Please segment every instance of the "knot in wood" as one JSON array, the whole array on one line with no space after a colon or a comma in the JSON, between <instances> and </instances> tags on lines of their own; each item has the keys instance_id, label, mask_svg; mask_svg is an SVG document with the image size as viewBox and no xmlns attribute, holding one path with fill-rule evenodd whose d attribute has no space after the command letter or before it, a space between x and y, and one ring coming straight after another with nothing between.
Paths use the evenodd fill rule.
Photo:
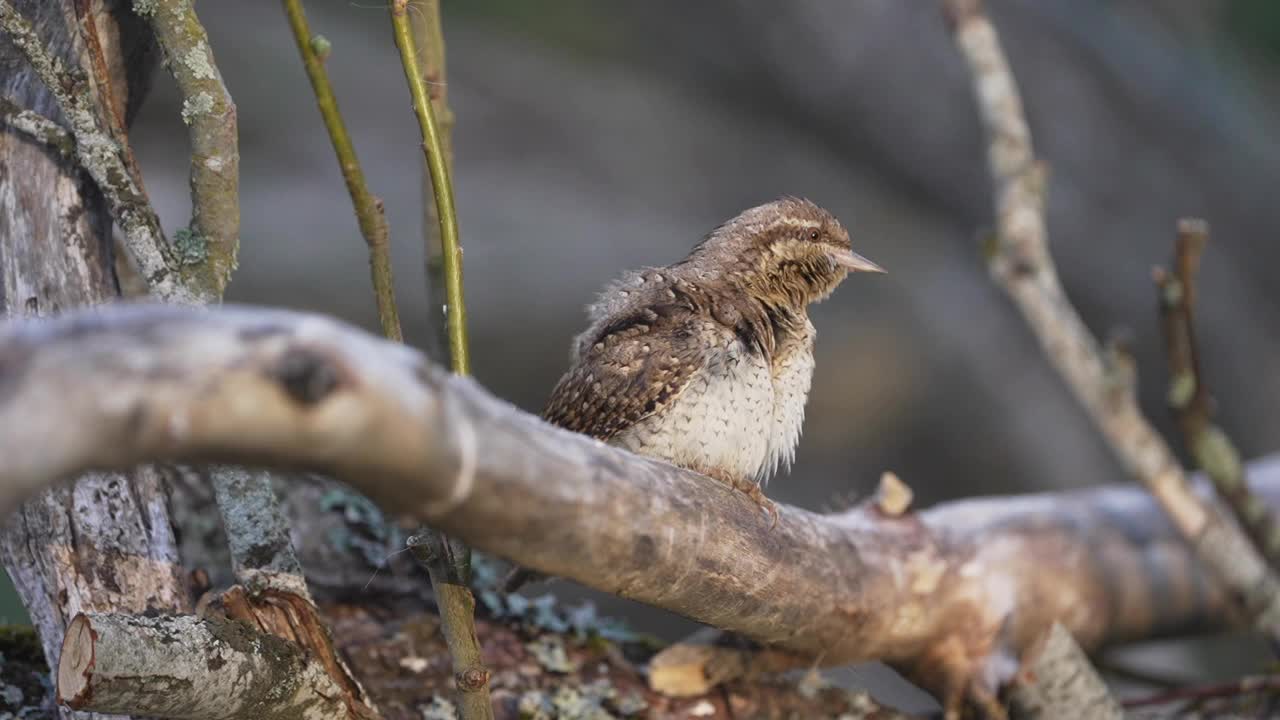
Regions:
<instances>
[{"instance_id":1,"label":"knot in wood","mask_svg":"<svg viewBox=\"0 0 1280 720\"><path fill-rule=\"evenodd\" d=\"M455 681L459 690L463 692L475 692L481 690L488 682L490 677L490 673L488 669L480 666L474 666L466 669L455 674Z\"/></svg>"},{"instance_id":2,"label":"knot in wood","mask_svg":"<svg viewBox=\"0 0 1280 720\"><path fill-rule=\"evenodd\" d=\"M279 383L290 397L300 404L307 405L317 404L333 392L341 384L338 372L332 361L313 350L302 348L289 348L268 373Z\"/></svg>"}]
</instances>

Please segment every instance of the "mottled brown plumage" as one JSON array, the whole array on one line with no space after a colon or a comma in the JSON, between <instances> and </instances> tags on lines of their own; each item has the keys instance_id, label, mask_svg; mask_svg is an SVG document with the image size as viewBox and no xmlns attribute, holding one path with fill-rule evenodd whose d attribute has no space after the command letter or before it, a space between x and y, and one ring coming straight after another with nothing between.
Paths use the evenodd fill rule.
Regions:
<instances>
[{"instance_id":1,"label":"mottled brown plumage","mask_svg":"<svg viewBox=\"0 0 1280 720\"><path fill-rule=\"evenodd\" d=\"M575 340L570 367L551 394L543 415L549 422L643 454L657 457L735 485L772 510L757 488L781 464L790 464L798 439L813 366L813 327L807 316L807 306L828 296L850 271L882 271L877 266L852 252L847 232L832 215L807 200L785 198L747 210L719 227L677 264L631 272L609 286L589 309L590 327Z\"/></svg>"}]
</instances>

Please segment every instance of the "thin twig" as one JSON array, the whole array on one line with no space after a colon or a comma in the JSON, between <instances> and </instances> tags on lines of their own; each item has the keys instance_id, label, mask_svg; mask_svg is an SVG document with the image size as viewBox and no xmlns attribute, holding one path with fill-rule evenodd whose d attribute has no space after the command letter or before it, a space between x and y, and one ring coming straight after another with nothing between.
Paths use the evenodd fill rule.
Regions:
<instances>
[{"instance_id":1,"label":"thin twig","mask_svg":"<svg viewBox=\"0 0 1280 720\"><path fill-rule=\"evenodd\" d=\"M408 0L393 0L391 12L396 41L422 134L423 147L431 178L438 218L442 251L447 304L446 312L449 347L450 367L456 374L469 375L470 369L463 285L462 251L459 242L450 171L443 150L443 140L417 59L417 49L407 13Z\"/></svg>"},{"instance_id":2,"label":"thin twig","mask_svg":"<svg viewBox=\"0 0 1280 720\"><path fill-rule=\"evenodd\" d=\"M1129 709L1180 702L1229 697L1255 693L1280 691L1280 675L1264 675L1262 676L1248 676L1229 682L1203 686L1180 688L1165 691L1149 696L1124 700L1121 705Z\"/></svg>"},{"instance_id":3,"label":"thin twig","mask_svg":"<svg viewBox=\"0 0 1280 720\"><path fill-rule=\"evenodd\" d=\"M394 35L420 127L437 213L446 299L446 323L451 371L459 375L470 375L470 368L463 286L462 261L449 165L444 149L444 141L418 60L416 43L407 10L408 0L392 0L391 13ZM436 530L429 530L425 535L427 545L432 551L427 566L441 616L442 628L452 656L462 715L465 720L486 720L494 717L489 692L489 671L485 668L474 625L474 598L468 586L470 549Z\"/></svg>"},{"instance_id":4,"label":"thin twig","mask_svg":"<svg viewBox=\"0 0 1280 720\"><path fill-rule=\"evenodd\" d=\"M439 0L421 0L414 3L414 11L410 13L411 27L416 41L418 66L425 81L439 129L441 151L446 167L453 171L452 133L455 117L448 104L446 54ZM435 204L429 162L423 162L423 196L431 201L423 202L423 238L425 242L427 307L431 309L429 320L431 324L426 346L430 356L443 359L449 345L447 324L442 313L447 304L443 246L441 242L439 213Z\"/></svg>"},{"instance_id":5,"label":"thin twig","mask_svg":"<svg viewBox=\"0 0 1280 720\"><path fill-rule=\"evenodd\" d=\"M489 690L490 670L485 666L474 622L475 600L467 579L454 573L459 566L469 570L470 549L437 530L426 529L423 533L409 538L407 542L415 557L426 569L431 580L438 611L441 618L441 630L452 658L454 679L459 695L459 706L463 720L493 719L494 715Z\"/></svg>"},{"instance_id":6,"label":"thin twig","mask_svg":"<svg viewBox=\"0 0 1280 720\"><path fill-rule=\"evenodd\" d=\"M173 76L183 99L181 115L188 128L191 153L189 172L193 212L190 227L175 234L174 244L177 254L187 265L186 278L209 302L220 298L237 264L240 226L239 192L239 159L236 108L218 70L206 32L195 11L193 0L153 0L147 3L134 3L138 13L147 19L167 60L166 66Z\"/></svg>"},{"instance_id":7,"label":"thin twig","mask_svg":"<svg viewBox=\"0 0 1280 720\"><path fill-rule=\"evenodd\" d=\"M1200 557L1254 616L1256 625L1275 645L1280 646L1280 582L1249 540L1221 510L1204 504L1191 491L1186 474L1167 444L1142 414L1131 385L1123 380L1132 373L1111 371L1097 342L1065 295L1049 252L1044 212L1045 172L1035 156L1018 89L992 24L983 13L980 0L946 0L945 7L958 45L969 67L978 106L989 140L988 158L995 191L999 234L989 256L992 275L1017 305L1048 357L1128 470L1152 493Z\"/></svg>"},{"instance_id":8,"label":"thin twig","mask_svg":"<svg viewBox=\"0 0 1280 720\"><path fill-rule=\"evenodd\" d=\"M98 115L89 104L92 94L82 73L65 67L61 60L49 52L28 20L19 13L9 0L0 0L0 27L24 56L50 92L67 121L76 140L75 149L81 164L101 190L152 293L161 300L183 304L198 304L205 299L186 285L182 274L182 265L165 239L154 210L131 178L120 147L100 122Z\"/></svg>"},{"instance_id":9,"label":"thin twig","mask_svg":"<svg viewBox=\"0 0 1280 720\"><path fill-rule=\"evenodd\" d=\"M325 68L325 59L320 56L321 49L327 55L329 48L326 40L311 33L301 0L284 0L284 7L322 117L335 151L357 218L361 233L369 249L372 280L380 325L386 338L398 341L403 339L396 301L389 247L389 232L382 201L369 191L356 151L346 127Z\"/></svg>"},{"instance_id":10,"label":"thin twig","mask_svg":"<svg viewBox=\"0 0 1280 720\"><path fill-rule=\"evenodd\" d=\"M1194 326L1196 278L1202 252L1209 239L1208 224L1201 220L1183 219L1178 224L1173 273L1157 267L1153 274L1158 291L1161 322L1165 338L1170 377L1168 400L1176 418L1184 441L1199 467L1209 475L1217 491L1273 569L1280 567L1280 526L1271 512L1248 488L1239 452L1226 433L1212 421L1213 404L1201 368Z\"/></svg>"},{"instance_id":11,"label":"thin twig","mask_svg":"<svg viewBox=\"0 0 1280 720\"><path fill-rule=\"evenodd\" d=\"M6 97L0 97L0 124L23 134L40 144L54 151L63 158L74 158L76 150L74 137L55 121L35 111L23 108Z\"/></svg>"}]
</instances>

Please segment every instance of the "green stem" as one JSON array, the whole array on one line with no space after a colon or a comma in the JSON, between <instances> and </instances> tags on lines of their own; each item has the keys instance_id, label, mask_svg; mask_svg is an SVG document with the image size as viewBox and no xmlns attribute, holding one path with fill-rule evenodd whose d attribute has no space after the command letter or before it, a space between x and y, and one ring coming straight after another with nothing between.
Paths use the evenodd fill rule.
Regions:
<instances>
[{"instance_id":1,"label":"green stem","mask_svg":"<svg viewBox=\"0 0 1280 720\"><path fill-rule=\"evenodd\" d=\"M394 34L422 135L426 163L434 195L446 308L446 328L451 369L458 375L470 375L470 368L463 287L462 261L450 173L450 155L446 132L438 123L419 59L413 28L407 12L407 0L393 0L391 11ZM435 530L427 530L417 541L409 543L428 570L441 619L442 629L452 658L461 716L464 720L492 720L494 716L489 689L489 671L485 667L475 628L474 613L475 601L468 585L470 551L466 546ZM428 42L439 74L443 75L443 49L437 3L430 3L423 11L427 20L420 23ZM452 122L446 108L444 114L447 124Z\"/></svg>"},{"instance_id":2,"label":"green stem","mask_svg":"<svg viewBox=\"0 0 1280 720\"><path fill-rule=\"evenodd\" d=\"M393 0L391 12L396 45L399 49L415 112L421 129L424 153L432 183L440 232L447 305L447 326L451 370L460 375L470 375L470 369L463 288L462 253L458 238L458 232L450 174L443 148L444 143L418 62L416 45L407 11L408 0Z\"/></svg>"},{"instance_id":3,"label":"green stem","mask_svg":"<svg viewBox=\"0 0 1280 720\"><path fill-rule=\"evenodd\" d=\"M415 12L410 14L411 26L419 51L417 55L419 68L427 84L427 89L437 121L445 163L452 172L453 158L451 140L454 116L448 105L446 55L439 0L418 0ZM422 202L426 265L425 274L428 308L442 308L448 305L445 289L444 256L440 243L439 216L434 202ZM432 313L430 332L425 340L429 357L444 358L448 346L447 323ZM423 162L424 197L430 193L431 181L428 164Z\"/></svg>"},{"instance_id":4,"label":"green stem","mask_svg":"<svg viewBox=\"0 0 1280 720\"><path fill-rule=\"evenodd\" d=\"M371 270L379 320L385 337L397 341L403 340L396 302L389 248L389 232L381 200L369 191L353 144L340 111L324 66L324 61L317 52L317 38L310 31L301 0L282 0L292 31L315 95L316 101L339 163L357 218L361 234L369 248Z\"/></svg>"}]
</instances>

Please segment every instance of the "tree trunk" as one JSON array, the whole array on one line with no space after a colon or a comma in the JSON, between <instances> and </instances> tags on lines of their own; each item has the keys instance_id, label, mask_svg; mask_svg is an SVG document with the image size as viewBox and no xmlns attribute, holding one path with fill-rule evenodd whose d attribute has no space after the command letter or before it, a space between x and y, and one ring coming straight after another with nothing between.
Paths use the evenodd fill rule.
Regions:
<instances>
[{"instance_id":1,"label":"tree trunk","mask_svg":"<svg viewBox=\"0 0 1280 720\"><path fill-rule=\"evenodd\" d=\"M71 484L44 493L4 520L0 533L0 556L36 626L51 667L55 667L66 624L79 612L174 612L189 606L168 509L164 470L142 467L132 472L89 474ZM114 267L110 216L96 187L71 159L8 127L0 132L0 315L47 315L71 307L111 302L121 295ZM81 0L81 7L94 22L110 82L111 108L127 121L140 103L155 62L152 38L124 0ZM47 47L70 68L88 68L74 0L17 0L17 9L33 23ZM65 124L51 96L7 38L0 37L0 78L6 96L21 106Z\"/></svg>"}]
</instances>

